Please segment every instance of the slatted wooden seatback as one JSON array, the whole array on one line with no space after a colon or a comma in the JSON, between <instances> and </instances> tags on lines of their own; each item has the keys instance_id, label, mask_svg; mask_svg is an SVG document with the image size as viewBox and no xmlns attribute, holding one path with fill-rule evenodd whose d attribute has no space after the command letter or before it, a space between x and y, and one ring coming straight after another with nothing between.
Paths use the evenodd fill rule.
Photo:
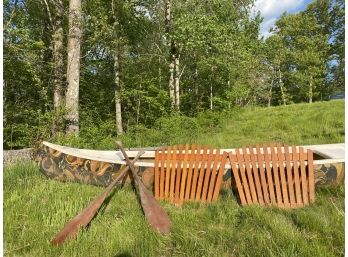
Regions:
<instances>
[{"instance_id":1,"label":"slatted wooden seatback","mask_svg":"<svg viewBox=\"0 0 348 257\"><path fill-rule=\"evenodd\" d=\"M305 150L301 147L291 146L293 147L286 146L282 147L278 144L276 147L272 144L268 148L265 144L262 148L258 145L254 148L251 147L247 148L237 149L233 152L230 152L228 157L230 162L233 176L235 180L240 200L242 205L249 205L254 204L270 206L275 206L287 208L293 208L305 206L315 201L314 173L313 168L313 152L310 150Z\"/></svg>"},{"instance_id":2,"label":"slatted wooden seatback","mask_svg":"<svg viewBox=\"0 0 348 257\"><path fill-rule=\"evenodd\" d=\"M210 148L193 145L179 145L156 151L154 166L154 193L156 199L168 199L173 203L181 205L184 201L198 201L207 202L216 201L218 197L222 181L222 179L228 154L227 153L221 154L219 150Z\"/></svg>"}]
</instances>

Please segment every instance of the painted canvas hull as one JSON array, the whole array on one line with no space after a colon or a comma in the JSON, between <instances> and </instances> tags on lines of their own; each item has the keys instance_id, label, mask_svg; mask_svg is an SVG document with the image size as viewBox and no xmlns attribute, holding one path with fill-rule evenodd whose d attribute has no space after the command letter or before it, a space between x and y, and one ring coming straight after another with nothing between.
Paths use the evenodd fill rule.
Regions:
<instances>
[{"instance_id":1,"label":"painted canvas hull","mask_svg":"<svg viewBox=\"0 0 348 257\"><path fill-rule=\"evenodd\" d=\"M36 156L41 172L48 178L64 182L74 182L106 187L117 177L125 162L121 153L117 151L101 151L80 149L76 149L52 144L44 141L41 148L37 151ZM321 185L338 184L344 182L344 159L325 159L321 156L317 156L318 160L314 160L314 166L315 182L317 186ZM138 173L147 187L151 188L153 184L153 170L154 150L149 150L145 152L145 156L136 163ZM232 178L232 171L227 164L223 178L223 187L228 188L233 187L234 182ZM127 151L130 157L134 157L138 151ZM126 183L131 181L129 177L125 178ZM228 151L232 149L221 149L220 151Z\"/></svg>"}]
</instances>

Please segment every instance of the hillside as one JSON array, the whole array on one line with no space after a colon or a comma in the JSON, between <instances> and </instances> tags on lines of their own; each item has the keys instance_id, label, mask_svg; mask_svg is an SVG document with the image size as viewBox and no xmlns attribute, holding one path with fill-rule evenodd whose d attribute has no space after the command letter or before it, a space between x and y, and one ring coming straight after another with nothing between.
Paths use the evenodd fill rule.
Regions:
<instances>
[{"instance_id":1,"label":"hillside","mask_svg":"<svg viewBox=\"0 0 348 257\"><path fill-rule=\"evenodd\" d=\"M344 101L338 100L337 101L321 102L310 104L299 104L266 108L250 108L236 112L230 117L224 121L220 131L213 135L199 137L199 142L220 147L237 147L245 145L260 143L279 142L289 144L305 145L310 144L320 144L344 142Z\"/></svg>"}]
</instances>

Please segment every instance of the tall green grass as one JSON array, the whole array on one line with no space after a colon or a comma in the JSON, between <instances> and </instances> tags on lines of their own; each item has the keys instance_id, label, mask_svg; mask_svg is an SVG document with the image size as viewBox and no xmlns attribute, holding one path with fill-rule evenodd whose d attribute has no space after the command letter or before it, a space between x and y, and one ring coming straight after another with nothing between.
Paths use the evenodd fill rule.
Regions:
<instances>
[{"instance_id":1,"label":"tall green grass","mask_svg":"<svg viewBox=\"0 0 348 257\"><path fill-rule=\"evenodd\" d=\"M285 106L265 108L249 108L242 111L234 113L233 117L223 120L222 129L211 135L199 138L198 142L219 147L239 147L259 143L263 143L280 142L286 144L294 144L299 145L316 144L337 143L344 142L344 101L317 102L312 104L301 104Z\"/></svg>"},{"instance_id":2,"label":"tall green grass","mask_svg":"<svg viewBox=\"0 0 348 257\"><path fill-rule=\"evenodd\" d=\"M317 189L316 194L317 198L315 204L302 209L284 210L273 208L249 207L240 207L230 191L221 192L218 202L210 205L186 204L182 207L176 207L166 202L161 203L170 216L173 224L171 234L167 236L158 235L149 229L135 193L131 187L117 188L108 203L91 223L90 227L79 234L77 239L69 242L61 247L54 247L49 244L50 239L63 227L65 223L85 207L87 203L99 194L104 189L92 186L68 183L62 183L45 179L39 172L35 163L22 163L7 168L4 173L4 256L302 256L344 256L344 186Z\"/></svg>"}]
</instances>

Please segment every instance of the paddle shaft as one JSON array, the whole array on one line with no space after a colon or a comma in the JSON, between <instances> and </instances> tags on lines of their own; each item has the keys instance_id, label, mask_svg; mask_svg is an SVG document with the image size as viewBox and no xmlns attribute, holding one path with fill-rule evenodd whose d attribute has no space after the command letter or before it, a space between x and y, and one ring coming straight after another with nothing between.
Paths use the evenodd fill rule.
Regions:
<instances>
[{"instance_id":1,"label":"paddle shaft","mask_svg":"<svg viewBox=\"0 0 348 257\"><path fill-rule=\"evenodd\" d=\"M84 227L89 224L89 223L95 215L115 185L125 176L129 169L129 166L125 166L115 180L103 191L101 195L96 198L82 211L67 223L61 231L55 235L51 242L51 243L55 245L59 245L69 238L72 238L77 235L78 231L79 231L80 227ZM145 152L141 150L131 163L133 165Z\"/></svg>"},{"instance_id":2,"label":"paddle shaft","mask_svg":"<svg viewBox=\"0 0 348 257\"><path fill-rule=\"evenodd\" d=\"M167 214L152 195L147 189L144 185L135 171L134 167L122 146L121 142L116 142L124 157L128 166L129 166L133 176L135 183L138 188L141 204L146 218L153 229L163 234L166 234L170 232L171 222L169 217Z\"/></svg>"}]
</instances>

